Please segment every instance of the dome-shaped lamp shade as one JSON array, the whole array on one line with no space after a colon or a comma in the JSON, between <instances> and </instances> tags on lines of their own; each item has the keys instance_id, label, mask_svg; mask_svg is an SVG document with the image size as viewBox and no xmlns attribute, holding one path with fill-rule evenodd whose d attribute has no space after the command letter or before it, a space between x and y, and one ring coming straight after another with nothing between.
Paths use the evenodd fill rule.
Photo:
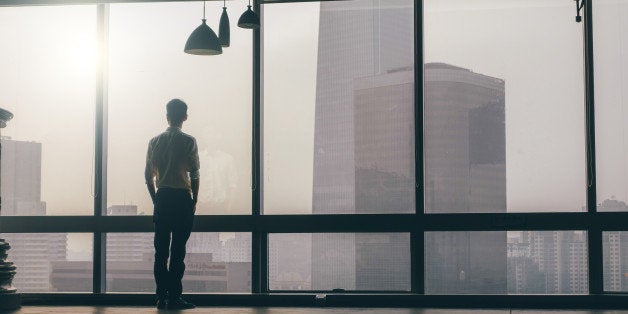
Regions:
<instances>
[{"instance_id":1,"label":"dome-shaped lamp shade","mask_svg":"<svg viewBox=\"0 0 628 314\"><path fill-rule=\"evenodd\" d=\"M252 29L261 27L260 26L260 21L258 16L255 12L251 10L251 5L247 5L248 9L242 14L238 21L238 26L242 28Z\"/></svg>"},{"instance_id":2,"label":"dome-shaped lamp shade","mask_svg":"<svg viewBox=\"0 0 628 314\"><path fill-rule=\"evenodd\" d=\"M2 128L6 127L7 124L6 123L13 118L13 114L10 112L4 109L0 108L0 128Z\"/></svg>"},{"instance_id":3,"label":"dome-shaped lamp shade","mask_svg":"<svg viewBox=\"0 0 628 314\"><path fill-rule=\"evenodd\" d=\"M186 43L184 50L185 53L197 55L216 55L222 53L222 48L219 40L217 36L211 28L206 24L206 20L202 19L202 24L193 31L189 37Z\"/></svg>"},{"instance_id":4,"label":"dome-shaped lamp shade","mask_svg":"<svg viewBox=\"0 0 628 314\"><path fill-rule=\"evenodd\" d=\"M227 14L226 7L223 7L223 11L220 19L219 28L219 37L222 47L229 47L230 45L230 26L229 19Z\"/></svg>"}]
</instances>

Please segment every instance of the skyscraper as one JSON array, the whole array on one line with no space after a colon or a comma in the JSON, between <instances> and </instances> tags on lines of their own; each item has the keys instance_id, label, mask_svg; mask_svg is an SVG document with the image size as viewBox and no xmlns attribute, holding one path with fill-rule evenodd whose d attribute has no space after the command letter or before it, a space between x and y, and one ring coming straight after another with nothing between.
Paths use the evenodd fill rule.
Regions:
<instances>
[{"instance_id":1,"label":"skyscraper","mask_svg":"<svg viewBox=\"0 0 628 314\"><path fill-rule=\"evenodd\" d=\"M313 210L314 214L337 213L410 213L414 211L414 100L413 1L354 1L321 3L319 33L315 121ZM454 212L506 212L505 132L504 81L462 68L441 63L425 64L424 138L426 199L426 210L433 213ZM397 234L315 234L312 238L312 289L409 290L409 236ZM502 293L506 291L506 232L501 232L427 233L426 242L427 291L431 293ZM386 272L387 278L376 276Z\"/></svg>"},{"instance_id":2,"label":"skyscraper","mask_svg":"<svg viewBox=\"0 0 628 314\"><path fill-rule=\"evenodd\" d=\"M41 174L42 152L42 143L13 140L9 138L2 138L2 162L1 166L2 184L0 192L2 196L2 215L9 216L34 216L45 215L46 211L46 203L41 201Z\"/></svg>"},{"instance_id":3,"label":"skyscraper","mask_svg":"<svg viewBox=\"0 0 628 314\"><path fill-rule=\"evenodd\" d=\"M41 216L46 215L46 204L41 199L41 181L42 147L41 143L12 140L8 138L2 138L2 155L1 166L2 184L0 192L2 196L2 215L21 216ZM33 233L29 234L5 234L1 235L12 245L11 258L18 268L13 284L22 292L47 292L53 290L50 282L51 262L65 260L67 252L67 234L63 233L43 234Z\"/></svg>"},{"instance_id":4,"label":"skyscraper","mask_svg":"<svg viewBox=\"0 0 628 314\"><path fill-rule=\"evenodd\" d=\"M414 211L414 184L413 125L401 125L401 121L393 123L384 116L382 120L372 120L384 111L392 109L398 117L413 117L412 81L396 82L380 88L369 85L368 78L386 74L392 70L414 65L413 42L413 1L403 0L378 1L362 0L347 2L321 2L320 8L314 141L313 214L392 213L409 213ZM385 290L409 290L409 236L396 234L313 234L312 239L312 289ZM394 89L399 87L405 91L398 95ZM391 144L387 147L373 147L383 143ZM401 130L405 136L394 140ZM398 97L408 97L411 101L404 101ZM379 135L375 139L368 135Z\"/></svg>"},{"instance_id":5,"label":"skyscraper","mask_svg":"<svg viewBox=\"0 0 628 314\"><path fill-rule=\"evenodd\" d=\"M505 126L505 106L504 80L476 73L470 70L443 63L429 63L424 65L424 142L426 213L506 212ZM507 241L506 232L428 232L425 237L426 289L427 293L505 293L507 288L506 275Z\"/></svg>"}]
</instances>

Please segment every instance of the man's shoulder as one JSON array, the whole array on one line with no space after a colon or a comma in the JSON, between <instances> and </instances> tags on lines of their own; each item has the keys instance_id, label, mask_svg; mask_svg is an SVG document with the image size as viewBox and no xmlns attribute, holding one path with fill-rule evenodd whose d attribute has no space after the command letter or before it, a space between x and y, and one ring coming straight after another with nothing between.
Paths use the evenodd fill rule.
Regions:
<instances>
[{"instance_id":1,"label":"man's shoulder","mask_svg":"<svg viewBox=\"0 0 628 314\"><path fill-rule=\"evenodd\" d=\"M182 132L180 133L182 137L191 142L195 142L196 140L193 136L188 134L184 132Z\"/></svg>"},{"instance_id":2,"label":"man's shoulder","mask_svg":"<svg viewBox=\"0 0 628 314\"><path fill-rule=\"evenodd\" d=\"M159 134L155 136L150 139L149 143L153 143L157 142L160 138L166 135L166 132L163 132L159 133Z\"/></svg>"}]
</instances>

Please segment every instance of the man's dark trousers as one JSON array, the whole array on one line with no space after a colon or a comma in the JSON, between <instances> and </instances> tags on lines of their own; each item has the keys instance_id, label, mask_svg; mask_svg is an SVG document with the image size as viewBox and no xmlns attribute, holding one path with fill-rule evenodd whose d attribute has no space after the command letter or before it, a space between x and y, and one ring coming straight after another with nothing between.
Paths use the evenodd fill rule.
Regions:
<instances>
[{"instance_id":1,"label":"man's dark trousers","mask_svg":"<svg viewBox=\"0 0 628 314\"><path fill-rule=\"evenodd\" d=\"M182 280L185 269L184 259L186 254L186 244L191 232L194 216L193 209L194 205L189 190L180 189L161 188L157 191L153 218L155 226L155 232L154 243L155 251L154 274L156 285L156 290L157 298L162 299L168 298L172 300L181 296L182 292ZM168 259L170 256L170 261L168 267Z\"/></svg>"}]
</instances>

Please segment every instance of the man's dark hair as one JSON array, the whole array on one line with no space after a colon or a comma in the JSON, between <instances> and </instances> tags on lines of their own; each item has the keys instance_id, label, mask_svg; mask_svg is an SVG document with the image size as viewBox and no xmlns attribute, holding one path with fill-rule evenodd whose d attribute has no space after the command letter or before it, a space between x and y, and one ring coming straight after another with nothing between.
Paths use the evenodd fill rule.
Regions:
<instances>
[{"instance_id":1,"label":"man's dark hair","mask_svg":"<svg viewBox=\"0 0 628 314\"><path fill-rule=\"evenodd\" d=\"M170 120L170 122L174 124L178 124L182 123L187 113L187 104L179 99L172 99L167 103L166 107L167 111L167 115Z\"/></svg>"}]
</instances>

